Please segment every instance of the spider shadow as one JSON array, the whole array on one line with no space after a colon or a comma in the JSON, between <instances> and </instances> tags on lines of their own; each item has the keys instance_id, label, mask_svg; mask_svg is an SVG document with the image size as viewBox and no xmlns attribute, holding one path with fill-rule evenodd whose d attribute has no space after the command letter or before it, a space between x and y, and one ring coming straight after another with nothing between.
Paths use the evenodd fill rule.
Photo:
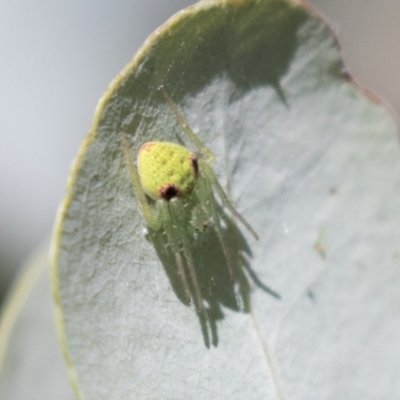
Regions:
<instances>
[{"instance_id":1,"label":"spider shadow","mask_svg":"<svg viewBox=\"0 0 400 400\"><path fill-rule=\"evenodd\" d=\"M250 295L251 290L248 278L245 271L256 285L265 292L277 299L280 299L280 295L262 283L255 272L251 267L248 260L252 258L252 253L250 247L234 221L225 214L223 219L225 227L223 234L226 246L230 254L235 279L232 281L224 252L214 227L210 224L192 241L191 246L197 277L204 303L204 310L197 313L205 345L208 349L212 345L217 348L219 342L218 329L218 323L224 319L224 308L236 312L249 313L251 309ZM165 233L161 231L149 231L149 237L165 270L174 292L180 301L187 306L191 304L186 295L176 264L175 256L170 247ZM190 286L192 298L196 298L192 282Z\"/></svg>"}]
</instances>

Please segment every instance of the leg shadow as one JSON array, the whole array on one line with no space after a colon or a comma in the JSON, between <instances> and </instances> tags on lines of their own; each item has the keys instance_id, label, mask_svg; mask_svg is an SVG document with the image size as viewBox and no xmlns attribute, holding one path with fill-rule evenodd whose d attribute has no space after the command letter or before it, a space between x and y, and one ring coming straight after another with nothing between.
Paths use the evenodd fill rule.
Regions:
<instances>
[{"instance_id":1,"label":"leg shadow","mask_svg":"<svg viewBox=\"0 0 400 400\"><path fill-rule=\"evenodd\" d=\"M249 313L251 308L250 295L251 291L246 272L255 284L266 293L280 300L280 295L264 284L251 267L248 260L252 258L251 250L246 240L234 221L225 214L223 219L224 223L224 235L225 243L230 255L235 279L232 281L226 259L216 231L211 223L206 229L198 233L191 243L191 249L195 265L197 277L204 303L204 310L197 313L205 345L208 349L212 346L217 347L219 342L218 329L218 323L224 319L223 308L243 313ZM149 239L153 245L164 268L175 294L182 303L189 307L190 302L187 298L176 264L175 258L164 231L149 231ZM193 299L195 294L192 282L190 282L190 288ZM190 276L187 270L187 276Z\"/></svg>"}]
</instances>

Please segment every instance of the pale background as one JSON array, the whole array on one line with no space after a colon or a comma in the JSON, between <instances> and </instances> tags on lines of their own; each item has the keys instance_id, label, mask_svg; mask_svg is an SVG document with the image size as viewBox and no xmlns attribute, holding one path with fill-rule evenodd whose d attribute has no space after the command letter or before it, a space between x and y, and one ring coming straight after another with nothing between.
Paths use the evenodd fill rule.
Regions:
<instances>
[{"instance_id":1,"label":"pale background","mask_svg":"<svg viewBox=\"0 0 400 400\"><path fill-rule=\"evenodd\" d=\"M116 74L126 65L149 34L176 11L196 2L188 0L116 0L107 2L71 0L67 2L19 0L0 3L0 189L0 297L21 263L51 232L57 208L64 195L69 169L81 142L88 131L97 101ZM310 2L323 12L341 41L345 61L351 72L362 84L385 98L398 113L400 109L400 47L397 42L400 37L400 0L314 0Z\"/></svg>"}]
</instances>

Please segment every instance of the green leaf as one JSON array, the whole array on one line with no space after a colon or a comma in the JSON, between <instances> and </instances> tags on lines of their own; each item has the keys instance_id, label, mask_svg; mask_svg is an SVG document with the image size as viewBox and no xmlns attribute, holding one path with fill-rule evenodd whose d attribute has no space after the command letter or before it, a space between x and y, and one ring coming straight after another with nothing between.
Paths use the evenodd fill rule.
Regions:
<instances>
[{"instance_id":1,"label":"green leaf","mask_svg":"<svg viewBox=\"0 0 400 400\"><path fill-rule=\"evenodd\" d=\"M80 151L70 179L67 197L61 210L54 242L53 284L62 342L77 396L83 399L245 399L339 399L393 398L399 395L400 349L398 345L400 285L400 163L396 122L378 101L352 84L343 69L336 39L320 19L300 2L280 0L204 1L180 13L151 36L127 68L115 80L99 103L91 130ZM207 320L184 302L171 263L154 237L147 240L143 232L146 226L138 206L121 147L122 133L129 138L133 158L142 143L153 140L180 141L185 136L161 93L160 86L168 92L199 137L216 153L216 170L236 206L261 237L258 242L244 231L238 247L248 267L237 287L225 279L216 283L219 290L209 297L211 310ZM203 282L221 277L221 259L209 257L208 271L202 263ZM218 250L218 242L194 245L197 259ZM238 301L250 304L251 310L235 308L227 299L235 288ZM282 299L272 296L251 278L251 271L259 281L277 292Z\"/></svg>"},{"instance_id":2,"label":"green leaf","mask_svg":"<svg viewBox=\"0 0 400 400\"><path fill-rule=\"evenodd\" d=\"M0 320L0 399L5 400L48 399L69 400L73 398L62 357L57 341L51 297L49 275L48 244L41 249L26 263L20 276L9 295Z\"/></svg>"}]
</instances>

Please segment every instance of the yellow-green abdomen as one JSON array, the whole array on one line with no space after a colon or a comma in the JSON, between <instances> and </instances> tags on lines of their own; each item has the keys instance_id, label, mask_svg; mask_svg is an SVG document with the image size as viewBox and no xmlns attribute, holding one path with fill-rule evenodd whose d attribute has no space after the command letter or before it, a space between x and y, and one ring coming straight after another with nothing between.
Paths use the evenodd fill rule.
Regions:
<instances>
[{"instance_id":1,"label":"yellow-green abdomen","mask_svg":"<svg viewBox=\"0 0 400 400\"><path fill-rule=\"evenodd\" d=\"M138 156L138 171L143 189L147 195L155 200L160 199L164 199L168 201L175 197L184 197L191 193L194 187L198 173L198 168L196 156L186 148L178 144L165 142L147 142L140 148Z\"/></svg>"}]
</instances>

